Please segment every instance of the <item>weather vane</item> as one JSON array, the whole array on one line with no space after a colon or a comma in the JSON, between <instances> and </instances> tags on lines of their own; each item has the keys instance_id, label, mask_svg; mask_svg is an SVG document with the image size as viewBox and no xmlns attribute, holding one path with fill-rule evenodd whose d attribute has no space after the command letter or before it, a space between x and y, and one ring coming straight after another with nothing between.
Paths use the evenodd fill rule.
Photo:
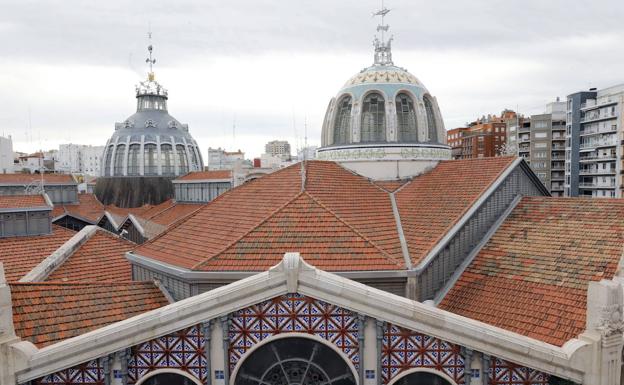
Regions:
<instances>
[{"instance_id":1,"label":"weather vane","mask_svg":"<svg viewBox=\"0 0 624 385\"><path fill-rule=\"evenodd\" d=\"M391 50L392 35L386 42L385 38L385 34L389 29L389 25L385 24L385 17L390 11L390 9L386 8L384 4L384 0L381 0L381 9L373 13L372 16L381 16L381 23L377 27L377 32L381 32L381 40L376 35L373 42L375 49L375 56L374 65L393 65Z\"/></svg>"},{"instance_id":2,"label":"weather vane","mask_svg":"<svg viewBox=\"0 0 624 385\"><path fill-rule=\"evenodd\" d=\"M153 66L156 62L156 58L152 58L153 47L151 43L152 38L151 25L148 31L148 38L149 42L148 49L149 56L146 60L146 63L150 64L149 65L149 70L148 77L150 81L154 80Z\"/></svg>"}]
</instances>

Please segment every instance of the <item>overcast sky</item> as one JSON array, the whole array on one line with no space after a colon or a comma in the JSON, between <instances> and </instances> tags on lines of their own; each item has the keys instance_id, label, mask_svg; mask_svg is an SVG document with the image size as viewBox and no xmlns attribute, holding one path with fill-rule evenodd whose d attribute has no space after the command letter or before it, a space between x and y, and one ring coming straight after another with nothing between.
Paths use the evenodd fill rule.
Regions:
<instances>
[{"instance_id":1,"label":"overcast sky","mask_svg":"<svg viewBox=\"0 0 624 385\"><path fill-rule=\"evenodd\" d=\"M150 1L0 0L0 135L12 135L16 151L56 148L61 143L104 144L113 131L115 122L121 122L135 111L134 85L147 76L145 63L148 25L152 26L156 77L169 91L169 113L188 125L205 154L208 146L245 150L249 157L258 156L269 139L288 139L294 147L303 143L305 120L309 144L319 144L321 124L328 101L352 75L372 63L372 40L377 22L370 14L380 3L372 0L292 0ZM527 114L541 112L547 102L588 87L604 87L624 82L624 0L472 0L386 0L386 6L392 9L387 19L394 35L393 61L418 77L437 98L448 130L480 116L511 108Z\"/></svg>"}]
</instances>

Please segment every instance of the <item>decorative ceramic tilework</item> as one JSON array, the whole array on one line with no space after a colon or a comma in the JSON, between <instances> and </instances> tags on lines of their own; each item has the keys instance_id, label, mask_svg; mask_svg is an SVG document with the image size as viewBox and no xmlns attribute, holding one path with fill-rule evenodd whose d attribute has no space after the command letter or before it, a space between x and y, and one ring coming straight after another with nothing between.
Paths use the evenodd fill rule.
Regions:
<instances>
[{"instance_id":1,"label":"decorative ceramic tilework","mask_svg":"<svg viewBox=\"0 0 624 385\"><path fill-rule=\"evenodd\" d=\"M343 308L299 294L287 294L237 311L233 316L229 331L230 344L229 353L230 367L233 371L236 364L248 349L264 339L277 334L292 332L312 334L327 340L339 348L349 357L356 368L359 366L359 360L358 323L356 314Z\"/></svg>"},{"instance_id":2,"label":"decorative ceramic tilework","mask_svg":"<svg viewBox=\"0 0 624 385\"><path fill-rule=\"evenodd\" d=\"M204 382L207 375L207 368L204 351L206 341L199 326L194 326L168 335L157 338L136 346L131 349L131 356L128 363L129 380L128 383L133 384L150 371L158 369L173 368L185 371Z\"/></svg>"},{"instance_id":3,"label":"decorative ceramic tilework","mask_svg":"<svg viewBox=\"0 0 624 385\"><path fill-rule=\"evenodd\" d=\"M37 385L68 385L87 384L104 385L104 370L100 359L96 359L83 364L48 375L33 382Z\"/></svg>"},{"instance_id":4,"label":"decorative ceramic tilework","mask_svg":"<svg viewBox=\"0 0 624 385\"><path fill-rule=\"evenodd\" d=\"M415 368L431 368L445 373L459 384L464 384L464 359L461 355L459 346L439 339L393 325L388 323L384 329L382 345L382 354L381 361L383 382L387 383L404 370Z\"/></svg>"},{"instance_id":5,"label":"decorative ceramic tilework","mask_svg":"<svg viewBox=\"0 0 624 385\"><path fill-rule=\"evenodd\" d=\"M520 366L510 362L496 358L492 358L489 373L489 385L547 385L549 382L549 375L527 367Z\"/></svg>"}]
</instances>

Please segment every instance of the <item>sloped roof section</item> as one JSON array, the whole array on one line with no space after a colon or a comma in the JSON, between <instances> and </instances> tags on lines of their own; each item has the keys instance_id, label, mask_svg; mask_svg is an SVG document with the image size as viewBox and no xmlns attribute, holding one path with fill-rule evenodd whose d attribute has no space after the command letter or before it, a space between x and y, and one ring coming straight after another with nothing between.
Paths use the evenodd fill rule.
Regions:
<instances>
[{"instance_id":1,"label":"sloped roof section","mask_svg":"<svg viewBox=\"0 0 624 385\"><path fill-rule=\"evenodd\" d=\"M84 194L78 194L78 204L74 204L56 205L53 214L54 218L64 213L76 217L84 219L93 224L98 222L104 213L104 206L97 198L94 194L82 193Z\"/></svg>"},{"instance_id":2,"label":"sloped roof section","mask_svg":"<svg viewBox=\"0 0 624 385\"><path fill-rule=\"evenodd\" d=\"M132 280L131 266L125 257L125 253L133 248L137 245L120 238L104 230L99 230L83 244L59 267L50 274L45 281L97 282L103 281L112 282L127 282Z\"/></svg>"},{"instance_id":3,"label":"sloped roof section","mask_svg":"<svg viewBox=\"0 0 624 385\"><path fill-rule=\"evenodd\" d=\"M43 195L39 194L35 195L2 195L0 198L0 210L9 209L22 209L31 208L44 209L51 210L52 208L46 201Z\"/></svg>"},{"instance_id":4,"label":"sloped roof section","mask_svg":"<svg viewBox=\"0 0 624 385\"><path fill-rule=\"evenodd\" d=\"M10 283L13 306L13 320L16 333L20 337L33 343L40 348L143 313L167 305L168 302L163 293L152 282L108 283Z\"/></svg>"},{"instance_id":5,"label":"sloped roof section","mask_svg":"<svg viewBox=\"0 0 624 385\"><path fill-rule=\"evenodd\" d=\"M310 196L304 192L291 202L221 253L196 266L196 270L233 271L237 270L248 271L265 270L278 263L286 252L300 252L302 256L322 269L343 271L352 270L395 270L403 267L403 260L392 257L369 241ZM314 222L308 219L314 217Z\"/></svg>"},{"instance_id":6,"label":"sloped roof section","mask_svg":"<svg viewBox=\"0 0 624 385\"><path fill-rule=\"evenodd\" d=\"M74 236L76 232L57 225L52 225L52 233L43 235L12 237L0 238L0 260L4 265L6 279L10 282L19 280L53 252Z\"/></svg>"},{"instance_id":7,"label":"sloped roof section","mask_svg":"<svg viewBox=\"0 0 624 385\"><path fill-rule=\"evenodd\" d=\"M624 237L624 199L601 199L524 197L440 303L440 308L499 327L559 346L585 330L588 282L614 278L623 251Z\"/></svg>"},{"instance_id":8,"label":"sloped roof section","mask_svg":"<svg viewBox=\"0 0 624 385\"><path fill-rule=\"evenodd\" d=\"M44 184L77 184L71 175L67 174L43 174L43 177L39 174L24 174L16 173L14 174L0 174L0 185L26 185L43 179Z\"/></svg>"},{"instance_id":9,"label":"sloped roof section","mask_svg":"<svg viewBox=\"0 0 624 385\"><path fill-rule=\"evenodd\" d=\"M335 162L319 161L306 161L304 178L301 163L291 166L228 191L170 228L158 237L135 249L136 254L187 269L217 269L217 260L221 269L260 271L277 261L276 256L288 251L300 251L308 260L312 257L301 248L320 250L311 259L315 265L330 271L396 269L406 269L397 221L392 202L392 193L396 198L399 214L409 251L414 264L421 260L483 194L513 163L514 157L442 162L435 168L411 181L389 182L373 182L344 168ZM361 242L377 250L377 258L373 260L345 246L346 240ZM343 238L328 236L321 228L331 222L331 226L344 225ZM268 241L272 234L279 234L274 244ZM310 234L313 226L319 227L318 234ZM269 259L266 263L259 262L263 258ZM303 190L305 197L299 197Z\"/></svg>"},{"instance_id":10,"label":"sloped roof section","mask_svg":"<svg viewBox=\"0 0 624 385\"><path fill-rule=\"evenodd\" d=\"M232 170L209 170L207 171L202 171L190 172L185 175L175 179L174 181L187 181L210 180L217 180L232 179Z\"/></svg>"},{"instance_id":11,"label":"sloped roof section","mask_svg":"<svg viewBox=\"0 0 624 385\"><path fill-rule=\"evenodd\" d=\"M481 196L513 162L517 158L509 157L472 159L457 161L444 161L430 171L418 177L397 192L396 197L397 204L412 263L415 267L439 241L475 203Z\"/></svg>"}]
</instances>

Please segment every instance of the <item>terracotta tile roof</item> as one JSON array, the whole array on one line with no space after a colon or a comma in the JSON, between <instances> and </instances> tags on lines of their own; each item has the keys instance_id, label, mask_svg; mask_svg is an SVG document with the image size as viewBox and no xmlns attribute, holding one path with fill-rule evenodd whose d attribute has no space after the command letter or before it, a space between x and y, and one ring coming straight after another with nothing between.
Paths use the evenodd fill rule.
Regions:
<instances>
[{"instance_id":1,"label":"terracotta tile roof","mask_svg":"<svg viewBox=\"0 0 624 385\"><path fill-rule=\"evenodd\" d=\"M43 195L2 195L0 198L0 209L14 209L37 208L44 208L51 209L51 208L46 201Z\"/></svg>"},{"instance_id":2,"label":"terracotta tile roof","mask_svg":"<svg viewBox=\"0 0 624 385\"><path fill-rule=\"evenodd\" d=\"M3 262L7 281L17 281L21 278L36 266L44 259L57 249L73 236L77 233L76 232L56 225L52 225L52 233L47 235L27 236L0 238L0 262Z\"/></svg>"},{"instance_id":3,"label":"terracotta tile roof","mask_svg":"<svg viewBox=\"0 0 624 385\"><path fill-rule=\"evenodd\" d=\"M74 204L56 205L52 214L54 218L66 213L73 216L86 219L92 223L97 223L104 214L104 205L102 205L94 194L83 193L78 195L79 204Z\"/></svg>"},{"instance_id":4,"label":"terracotta tile roof","mask_svg":"<svg viewBox=\"0 0 624 385\"><path fill-rule=\"evenodd\" d=\"M149 221L165 226L169 226L177 221L182 219L186 217L201 208L205 204L179 203L175 203L174 205L156 214L149 218Z\"/></svg>"},{"instance_id":5,"label":"terracotta tile roof","mask_svg":"<svg viewBox=\"0 0 624 385\"><path fill-rule=\"evenodd\" d=\"M403 268L403 256L390 194L386 189L403 186L396 194L404 231L415 264L422 258L512 162L514 158L500 158L443 162L433 170L408 182L389 182L375 183L351 172L334 162L308 161L306 167L305 193L314 203L303 203L298 195L301 191L301 165L297 164L280 170L231 190L204 206L157 237L136 249L137 254L185 268L213 268L210 259L237 258L238 264L228 264L230 269L257 271L269 266L258 262L262 255L271 260L275 258L268 244L268 234L258 243L250 241L266 233L267 226L273 226L280 235L286 225L274 223L281 220L289 225L290 236L277 237L271 246L290 251L297 247L323 250L314 256L316 265L332 271L358 269ZM352 232L350 237L378 250L378 259L365 266L366 258L359 259L359 252L346 250L337 238L329 237L324 241L309 235L308 223L326 223L326 212ZM343 251L343 258L354 258L353 263L336 264L335 259L338 254L329 246L332 242ZM251 252L250 244L255 245L257 251Z\"/></svg>"},{"instance_id":6,"label":"terracotta tile roof","mask_svg":"<svg viewBox=\"0 0 624 385\"><path fill-rule=\"evenodd\" d=\"M394 192L398 189L411 181L411 178L410 180L388 181L372 181L372 183L385 191L390 193Z\"/></svg>"},{"instance_id":7,"label":"terracotta tile roof","mask_svg":"<svg viewBox=\"0 0 624 385\"><path fill-rule=\"evenodd\" d=\"M498 157L440 162L437 167L426 173L413 179L413 181L396 193L396 200L413 265L416 266L475 202L511 164L517 158L511 157Z\"/></svg>"},{"instance_id":8,"label":"terracotta tile roof","mask_svg":"<svg viewBox=\"0 0 624 385\"><path fill-rule=\"evenodd\" d=\"M304 192L291 202L227 249L194 268L198 270L225 270L229 271L242 270L265 270L278 263L286 252L299 251L306 261L321 269L345 271L350 270L395 270L403 267L402 259L393 258L360 235L351 227L342 221L308 194ZM308 218L314 218L313 222Z\"/></svg>"},{"instance_id":9,"label":"terracotta tile roof","mask_svg":"<svg viewBox=\"0 0 624 385\"><path fill-rule=\"evenodd\" d=\"M125 257L125 253L134 248L136 244L122 239L104 230L99 230L89 239L63 263L60 267L55 270L47 277L46 281L61 281L86 282L109 281L126 282L132 280L131 265Z\"/></svg>"},{"instance_id":10,"label":"terracotta tile roof","mask_svg":"<svg viewBox=\"0 0 624 385\"><path fill-rule=\"evenodd\" d=\"M26 185L32 182L41 180L41 174L17 174L0 174L0 185ZM76 184L76 183L72 176L68 174L44 174L43 176L44 184Z\"/></svg>"},{"instance_id":11,"label":"terracotta tile roof","mask_svg":"<svg viewBox=\"0 0 624 385\"><path fill-rule=\"evenodd\" d=\"M174 199L169 199L157 205L152 206L146 209L140 213L138 213L134 216L139 216L147 219L162 212L163 211L173 206L175 206L176 202Z\"/></svg>"},{"instance_id":12,"label":"terracotta tile roof","mask_svg":"<svg viewBox=\"0 0 624 385\"><path fill-rule=\"evenodd\" d=\"M40 348L140 314L169 304L162 293L152 282L110 283L94 283L10 283L13 306L13 320L17 336L32 342Z\"/></svg>"},{"instance_id":13,"label":"terracotta tile roof","mask_svg":"<svg viewBox=\"0 0 624 385\"><path fill-rule=\"evenodd\" d=\"M586 319L587 282L613 278L622 254L624 239L624 199L603 199L524 197L452 288L440 304L440 308L559 346L584 331Z\"/></svg>"},{"instance_id":14,"label":"terracotta tile roof","mask_svg":"<svg viewBox=\"0 0 624 385\"><path fill-rule=\"evenodd\" d=\"M185 175L175 179L175 181L184 181L205 180L209 180L214 179L218 180L227 179L231 179L232 175L232 170L211 170L209 171L203 171L191 172Z\"/></svg>"}]
</instances>

